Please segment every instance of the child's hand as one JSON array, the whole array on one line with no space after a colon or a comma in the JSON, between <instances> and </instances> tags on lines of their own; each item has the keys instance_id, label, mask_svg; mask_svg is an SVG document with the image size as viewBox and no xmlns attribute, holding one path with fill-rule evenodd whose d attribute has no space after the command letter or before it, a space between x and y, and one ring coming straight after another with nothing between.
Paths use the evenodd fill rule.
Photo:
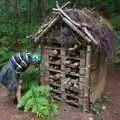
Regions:
<instances>
[{"instance_id":1,"label":"child's hand","mask_svg":"<svg viewBox=\"0 0 120 120\"><path fill-rule=\"evenodd\" d=\"M23 80L20 80L17 82L21 85L23 82Z\"/></svg>"}]
</instances>

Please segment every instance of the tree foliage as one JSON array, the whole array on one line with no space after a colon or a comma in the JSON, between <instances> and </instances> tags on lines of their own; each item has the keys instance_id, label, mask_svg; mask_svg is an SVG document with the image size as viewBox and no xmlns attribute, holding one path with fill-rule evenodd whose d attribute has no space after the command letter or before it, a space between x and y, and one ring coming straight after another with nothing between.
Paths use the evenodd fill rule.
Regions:
<instances>
[{"instance_id":1,"label":"tree foliage","mask_svg":"<svg viewBox=\"0 0 120 120\"><path fill-rule=\"evenodd\" d=\"M27 35L35 31L37 25L44 21L46 18L50 13L53 7L55 7L56 2L55 1L57 0L1 0L0 3L0 38L4 36L8 36L12 35L13 36L17 39L22 37L23 38ZM71 2L71 6L75 7L80 8L86 7L91 9L94 8L98 11L102 13L107 16L116 16L117 13L117 16L120 12L119 10L120 6L120 1L118 0L70 0ZM58 1L60 4L61 5L68 1L69 0L58 0Z\"/></svg>"}]
</instances>

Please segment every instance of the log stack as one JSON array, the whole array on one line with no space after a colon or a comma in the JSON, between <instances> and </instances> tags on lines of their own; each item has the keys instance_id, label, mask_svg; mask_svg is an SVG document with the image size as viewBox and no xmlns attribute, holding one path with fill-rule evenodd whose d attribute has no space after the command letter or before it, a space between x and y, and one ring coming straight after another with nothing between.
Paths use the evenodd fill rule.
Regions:
<instances>
[{"instance_id":1,"label":"log stack","mask_svg":"<svg viewBox=\"0 0 120 120\"><path fill-rule=\"evenodd\" d=\"M48 54L47 53L48 62L45 64L47 64L47 68L48 74L47 78L50 85L51 87L52 85L54 95L53 97L58 100L65 101L65 102L77 107L82 107L83 101L84 90L83 90L85 86L84 81L85 77L85 73L86 65L85 66L86 57L85 53L86 53L87 49L86 47L82 47L84 48L80 50L79 51L78 57L71 56L71 54L68 54L69 49L66 49L61 47L57 47L57 48L53 46L50 47L46 46L45 49L46 49ZM73 49L71 52L75 52Z\"/></svg>"}]
</instances>

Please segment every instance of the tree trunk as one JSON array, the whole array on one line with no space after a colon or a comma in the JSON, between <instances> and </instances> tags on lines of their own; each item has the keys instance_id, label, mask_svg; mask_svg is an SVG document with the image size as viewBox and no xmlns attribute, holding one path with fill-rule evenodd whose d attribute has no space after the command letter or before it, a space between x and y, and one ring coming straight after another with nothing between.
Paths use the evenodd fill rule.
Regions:
<instances>
[{"instance_id":1,"label":"tree trunk","mask_svg":"<svg viewBox=\"0 0 120 120\"><path fill-rule=\"evenodd\" d=\"M44 15L45 5L44 4L45 0L37 0L37 20L40 21L38 20L43 19Z\"/></svg>"}]
</instances>

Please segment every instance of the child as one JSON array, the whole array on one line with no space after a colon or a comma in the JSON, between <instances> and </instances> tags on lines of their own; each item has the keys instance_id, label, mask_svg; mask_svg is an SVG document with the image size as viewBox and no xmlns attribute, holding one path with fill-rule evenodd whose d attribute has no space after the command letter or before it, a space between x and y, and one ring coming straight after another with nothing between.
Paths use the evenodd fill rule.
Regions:
<instances>
[{"instance_id":1,"label":"child","mask_svg":"<svg viewBox=\"0 0 120 120\"><path fill-rule=\"evenodd\" d=\"M0 72L0 80L3 85L9 90L10 90L14 91L15 99L14 98L14 103L17 104L17 103L20 99L21 98L21 94L20 92L22 87L21 83L22 85L22 80L20 80L20 73L25 71L28 67L30 64L39 65L41 61L41 58L39 54L32 54L29 52L19 52L21 53L17 53L11 56L9 60L3 67Z\"/></svg>"}]
</instances>

